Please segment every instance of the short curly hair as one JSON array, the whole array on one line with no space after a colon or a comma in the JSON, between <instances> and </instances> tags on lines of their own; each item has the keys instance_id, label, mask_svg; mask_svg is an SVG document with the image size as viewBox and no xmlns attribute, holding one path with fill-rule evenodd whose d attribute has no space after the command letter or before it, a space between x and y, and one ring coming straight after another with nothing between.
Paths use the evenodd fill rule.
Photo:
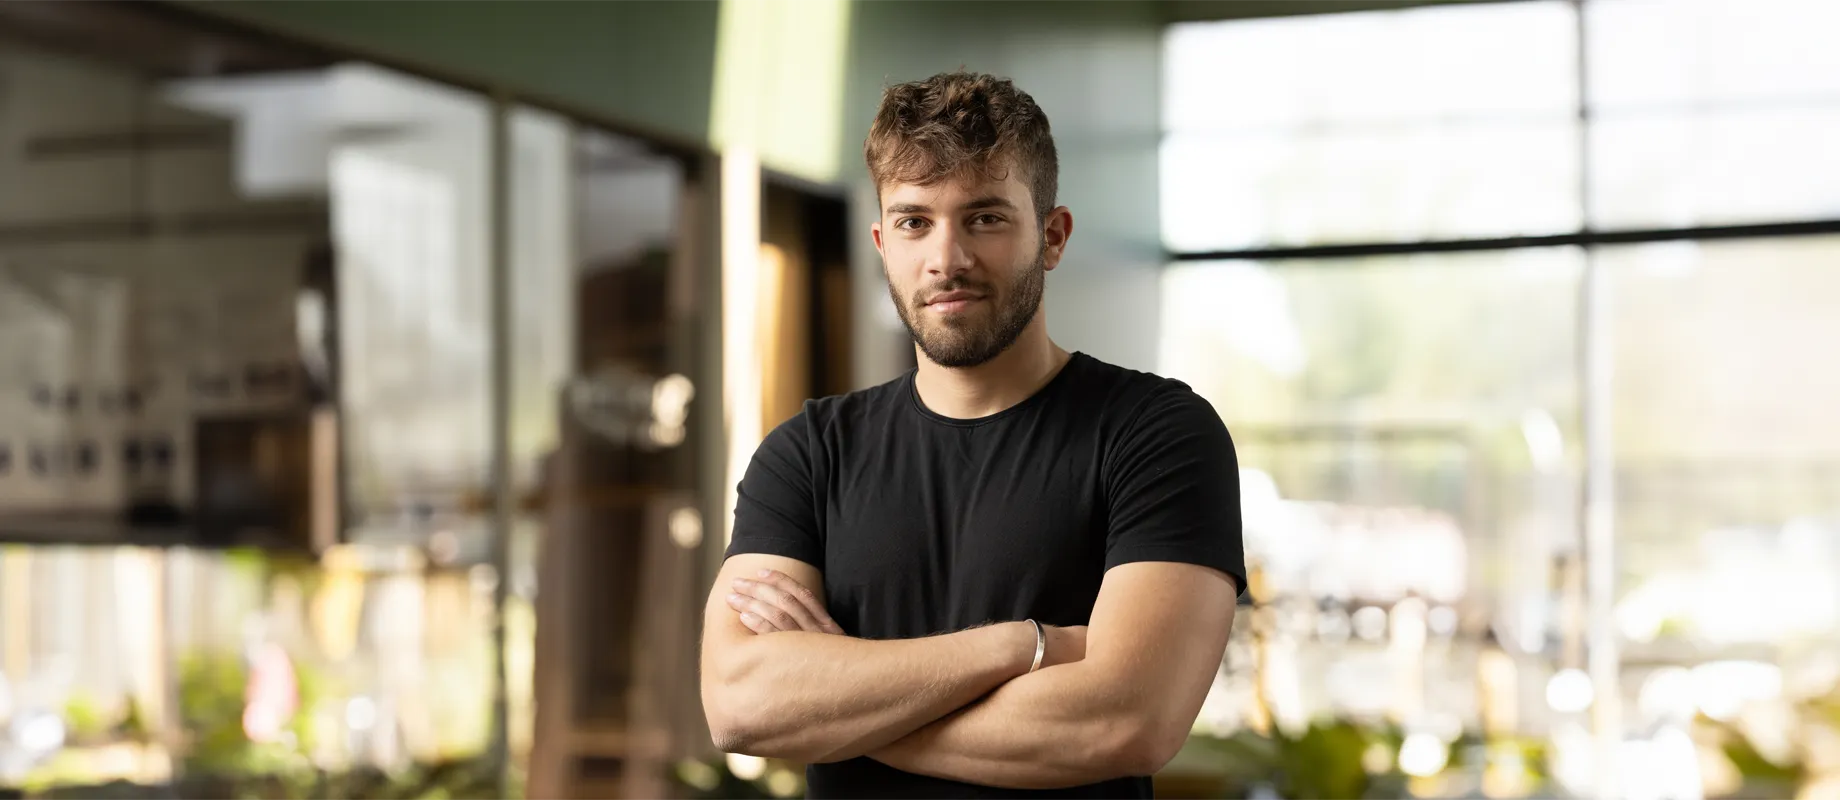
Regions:
<instances>
[{"instance_id":1,"label":"short curly hair","mask_svg":"<svg viewBox=\"0 0 1840 800\"><path fill-rule=\"evenodd\" d=\"M931 185L946 179L980 176L1003 180L1011 166L1021 169L1023 181L1030 187L1038 219L1043 219L1055 208L1058 185L1058 158L1048 119L1032 98L1009 81L986 74L959 71L938 74L923 80L888 86L864 144L864 158L879 195L884 186L901 183Z\"/></svg>"}]
</instances>

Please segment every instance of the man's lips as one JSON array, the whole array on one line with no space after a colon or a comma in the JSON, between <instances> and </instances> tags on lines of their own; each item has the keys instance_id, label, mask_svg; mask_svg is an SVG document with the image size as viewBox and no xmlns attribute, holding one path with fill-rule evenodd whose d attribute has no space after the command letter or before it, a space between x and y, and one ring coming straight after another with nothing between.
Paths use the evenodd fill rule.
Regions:
<instances>
[{"instance_id":1,"label":"man's lips","mask_svg":"<svg viewBox=\"0 0 1840 800\"><path fill-rule=\"evenodd\" d=\"M934 297L927 302L927 307L937 312L954 312L968 308L974 303L980 301L982 297L974 293L966 291L955 291L941 294Z\"/></svg>"}]
</instances>

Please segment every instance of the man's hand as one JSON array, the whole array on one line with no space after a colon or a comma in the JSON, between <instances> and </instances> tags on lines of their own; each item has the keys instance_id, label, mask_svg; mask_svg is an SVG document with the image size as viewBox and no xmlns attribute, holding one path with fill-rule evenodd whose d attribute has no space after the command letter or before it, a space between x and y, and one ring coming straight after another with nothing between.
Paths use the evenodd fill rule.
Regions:
<instances>
[{"instance_id":1,"label":"man's hand","mask_svg":"<svg viewBox=\"0 0 1840 800\"><path fill-rule=\"evenodd\" d=\"M801 631L841 635L845 632L832 619L812 591L785 574L774 570L760 570L754 579L736 578L727 597L727 604L740 614L741 623L756 634L790 631Z\"/></svg>"},{"instance_id":2,"label":"man's hand","mask_svg":"<svg viewBox=\"0 0 1840 800\"><path fill-rule=\"evenodd\" d=\"M813 592L789 576L774 570L760 570L756 579L736 578L727 599L728 605L739 613L743 624L758 635L792 630L843 635L844 631L830 617ZM1045 647L1041 668L1080 661L1085 656L1086 626L1044 626Z\"/></svg>"}]
</instances>

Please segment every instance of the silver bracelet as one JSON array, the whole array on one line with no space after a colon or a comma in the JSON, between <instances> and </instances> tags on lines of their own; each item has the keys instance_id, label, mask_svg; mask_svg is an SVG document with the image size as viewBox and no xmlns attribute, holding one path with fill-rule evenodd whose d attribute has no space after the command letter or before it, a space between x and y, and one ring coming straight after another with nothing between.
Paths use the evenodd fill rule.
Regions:
<instances>
[{"instance_id":1,"label":"silver bracelet","mask_svg":"<svg viewBox=\"0 0 1840 800\"><path fill-rule=\"evenodd\" d=\"M1041 665L1045 652L1045 633L1042 624L1032 618L1028 620L1034 627L1036 636L1036 643L1033 661L1028 671L1030 673L1037 671Z\"/></svg>"}]
</instances>

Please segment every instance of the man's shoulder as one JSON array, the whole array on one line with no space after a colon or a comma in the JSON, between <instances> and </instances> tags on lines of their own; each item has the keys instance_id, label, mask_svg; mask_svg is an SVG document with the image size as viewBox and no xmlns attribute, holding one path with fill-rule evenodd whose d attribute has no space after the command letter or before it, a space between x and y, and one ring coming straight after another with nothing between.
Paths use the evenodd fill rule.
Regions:
<instances>
[{"instance_id":1,"label":"man's shoulder","mask_svg":"<svg viewBox=\"0 0 1840 800\"><path fill-rule=\"evenodd\" d=\"M1146 413L1173 408L1200 407L1212 410L1212 406L1185 382L1154 373L1113 364L1082 353L1077 355L1082 361L1079 384L1075 389L1087 398L1099 401L1098 406L1108 416L1127 424Z\"/></svg>"},{"instance_id":2,"label":"man's shoulder","mask_svg":"<svg viewBox=\"0 0 1840 800\"><path fill-rule=\"evenodd\" d=\"M805 435L825 440L867 429L885 431L889 416L898 410L911 391L911 372L884 383L847 393L807 399L800 412L784 425L797 427Z\"/></svg>"}]
</instances>

